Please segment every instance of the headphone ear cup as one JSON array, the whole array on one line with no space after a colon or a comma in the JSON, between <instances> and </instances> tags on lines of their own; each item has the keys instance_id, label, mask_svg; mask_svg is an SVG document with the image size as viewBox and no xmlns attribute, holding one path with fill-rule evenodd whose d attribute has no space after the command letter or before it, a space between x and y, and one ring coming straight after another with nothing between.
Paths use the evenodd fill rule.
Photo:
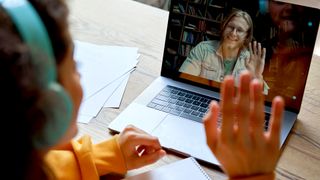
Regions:
<instances>
[{"instance_id":1,"label":"headphone ear cup","mask_svg":"<svg viewBox=\"0 0 320 180\"><path fill-rule=\"evenodd\" d=\"M61 85L53 81L45 91L44 89L42 96L37 103L40 111L44 113L45 119L44 127L34 135L33 139L33 143L35 147L39 149L46 148L50 147L56 144L65 134L70 126L72 119L72 102L70 97Z\"/></svg>"}]
</instances>

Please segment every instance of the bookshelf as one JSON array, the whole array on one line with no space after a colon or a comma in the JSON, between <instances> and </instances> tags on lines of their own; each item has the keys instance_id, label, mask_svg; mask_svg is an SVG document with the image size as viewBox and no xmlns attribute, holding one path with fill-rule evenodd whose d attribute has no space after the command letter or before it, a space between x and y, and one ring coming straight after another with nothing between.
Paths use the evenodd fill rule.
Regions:
<instances>
[{"instance_id":1,"label":"bookshelf","mask_svg":"<svg viewBox=\"0 0 320 180\"><path fill-rule=\"evenodd\" d=\"M173 71L171 70L177 71L181 65L188 55L191 49L199 43L199 42L209 40L220 40L220 26L223 20L226 16L230 9L226 0L171 0L171 5L169 9L169 18L166 41L167 41L165 46L164 57L166 60L164 65L168 70Z\"/></svg>"}]
</instances>

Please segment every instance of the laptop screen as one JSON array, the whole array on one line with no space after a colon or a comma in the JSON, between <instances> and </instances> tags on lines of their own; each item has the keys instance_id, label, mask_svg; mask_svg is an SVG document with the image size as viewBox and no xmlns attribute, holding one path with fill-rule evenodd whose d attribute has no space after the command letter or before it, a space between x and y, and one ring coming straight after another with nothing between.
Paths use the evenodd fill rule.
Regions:
<instances>
[{"instance_id":1,"label":"laptop screen","mask_svg":"<svg viewBox=\"0 0 320 180\"><path fill-rule=\"evenodd\" d=\"M243 70L249 70L255 78L260 79L264 90L266 104L270 104L274 96L279 95L284 97L287 109L299 112L309 69L312 57L319 25L320 10L308 7L271 0L171 0L166 40L161 75L202 87L219 91L221 83L226 75L232 75L236 77L236 87L239 75Z\"/></svg>"}]
</instances>

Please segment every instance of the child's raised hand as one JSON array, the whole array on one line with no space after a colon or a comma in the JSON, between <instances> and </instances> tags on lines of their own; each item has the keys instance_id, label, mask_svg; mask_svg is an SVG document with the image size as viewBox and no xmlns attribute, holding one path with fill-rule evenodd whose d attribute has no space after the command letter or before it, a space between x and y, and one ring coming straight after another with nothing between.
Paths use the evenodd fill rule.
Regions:
<instances>
[{"instance_id":1,"label":"child's raised hand","mask_svg":"<svg viewBox=\"0 0 320 180\"><path fill-rule=\"evenodd\" d=\"M207 143L209 147L221 164L224 171L230 178L243 178L258 175L268 175L272 176L278 160L279 152L281 122L284 105L284 100L280 97L275 97L272 106L272 114L268 131L264 131L264 97L262 93L262 84L257 80L251 80L251 76L249 72L243 72L240 77L240 86L235 94L234 79L230 76L226 77L222 85L220 106L217 102L210 103L210 110L204 118L204 122L207 139ZM219 129L217 124L219 111L221 112L222 118L221 126Z\"/></svg>"}]
</instances>

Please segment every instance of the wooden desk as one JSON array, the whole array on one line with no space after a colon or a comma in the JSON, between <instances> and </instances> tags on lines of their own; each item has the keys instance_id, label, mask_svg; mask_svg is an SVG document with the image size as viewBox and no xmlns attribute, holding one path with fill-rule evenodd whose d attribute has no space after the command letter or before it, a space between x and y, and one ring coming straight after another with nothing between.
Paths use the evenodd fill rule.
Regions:
<instances>
[{"instance_id":1,"label":"wooden desk","mask_svg":"<svg viewBox=\"0 0 320 180\"><path fill-rule=\"evenodd\" d=\"M161 62L164 44L168 12L133 1L129 0L67 0L70 10L70 25L72 35L75 39L99 44L131 46L138 47L141 54L140 61L136 70L131 74L129 82L126 89L120 109L104 108L97 118L93 119L89 124L79 124L79 135L88 134L92 136L94 142L99 142L110 137L107 127L110 122L138 95L160 74ZM287 140L276 171L278 179L316 179L320 177L320 118L320 56L314 56L308 80L301 111L293 130ZM129 174L136 174L166 164L173 162L182 158L170 153L155 164L136 170L130 171ZM208 166L203 166L206 172L214 179L228 179L224 174Z\"/></svg>"}]
</instances>

